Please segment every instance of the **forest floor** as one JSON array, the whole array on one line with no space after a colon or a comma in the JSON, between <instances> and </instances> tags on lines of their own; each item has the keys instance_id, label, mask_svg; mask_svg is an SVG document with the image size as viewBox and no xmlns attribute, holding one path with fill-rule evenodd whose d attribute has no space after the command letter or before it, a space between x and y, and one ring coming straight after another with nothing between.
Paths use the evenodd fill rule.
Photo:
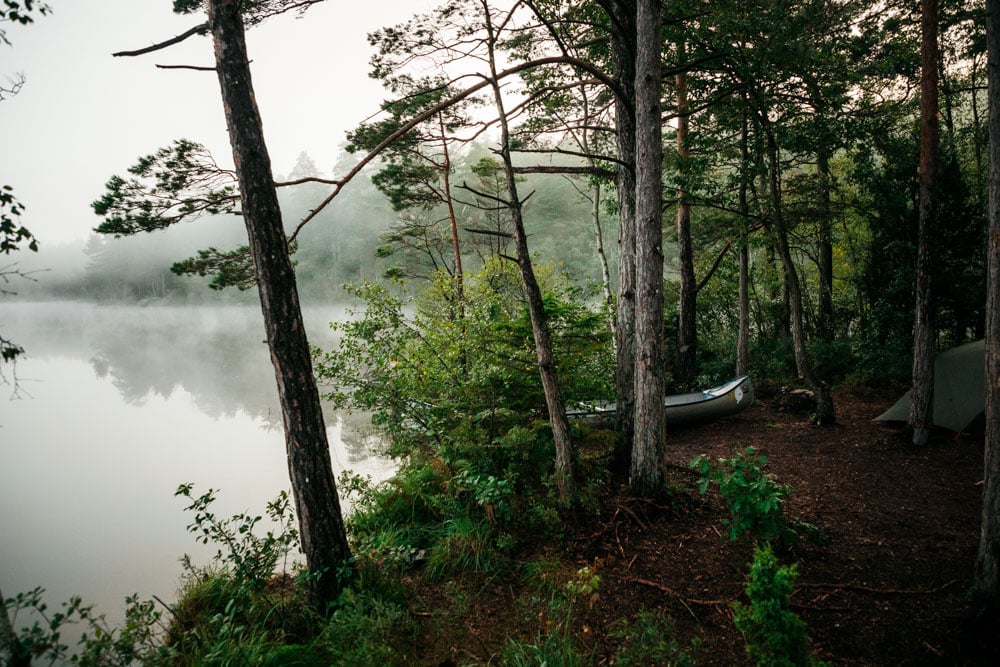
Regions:
<instances>
[{"instance_id":1,"label":"forest floor","mask_svg":"<svg viewBox=\"0 0 1000 667\"><path fill-rule=\"evenodd\" d=\"M650 503L621 494L602 498L600 510L578 515L572 533L556 546L539 545L539 551L551 550L566 567L562 581L568 580L579 567L588 566L601 577L599 592L591 605L576 605L572 633L597 664L609 664L618 642L611 631L621 618L634 618L640 609L663 611L674 619L674 635L683 646L696 636L701 641L694 658L699 665L747 665L743 641L733 622L732 602L746 600L743 592L754 545L748 536L731 543L721 520L728 515L716 491L701 495L689 463L694 457L729 458L749 445L768 458L767 472L790 487L785 516L815 524L827 538L823 545L808 541L775 550L782 564L797 563L798 577L791 599L794 611L807 623L813 656L834 665L999 665L1000 639L997 620L975 621L968 599L979 534L982 481L983 437L937 432L929 445L917 449L897 430L871 420L889 405L890 399L836 394L838 425L827 428L812 427L806 414L779 410L779 400L758 389L758 403L739 416L711 424L669 431L670 483L678 490L672 498ZM484 664L513 638L537 643L547 630L544 603L532 598L516 577L464 583L430 584L414 573L416 615L423 617L424 632L417 640L418 664Z\"/></svg>"}]
</instances>

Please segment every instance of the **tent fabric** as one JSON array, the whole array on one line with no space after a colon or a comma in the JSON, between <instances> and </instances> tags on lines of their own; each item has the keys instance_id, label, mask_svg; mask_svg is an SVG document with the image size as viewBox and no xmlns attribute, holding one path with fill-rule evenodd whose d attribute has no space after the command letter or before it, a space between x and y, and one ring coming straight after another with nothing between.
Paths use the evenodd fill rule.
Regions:
<instances>
[{"instance_id":1,"label":"tent fabric","mask_svg":"<svg viewBox=\"0 0 1000 667\"><path fill-rule=\"evenodd\" d=\"M953 348L938 355L935 361L932 418L935 425L957 432L982 432L985 428L985 352L984 341L980 340ZM880 421L909 421L910 391L907 391L893 406L874 419Z\"/></svg>"}]
</instances>

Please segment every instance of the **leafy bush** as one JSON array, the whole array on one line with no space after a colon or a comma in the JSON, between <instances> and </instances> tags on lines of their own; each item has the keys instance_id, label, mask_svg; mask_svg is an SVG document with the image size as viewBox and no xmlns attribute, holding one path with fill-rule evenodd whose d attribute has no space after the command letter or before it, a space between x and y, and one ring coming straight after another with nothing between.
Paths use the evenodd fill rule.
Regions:
<instances>
[{"instance_id":1,"label":"leafy bush","mask_svg":"<svg viewBox=\"0 0 1000 667\"><path fill-rule=\"evenodd\" d=\"M185 510L194 514L188 530L199 542L218 546L209 566L195 566L186 554L181 560L184 571L179 599L171 608L171 620L164 643L197 664L267 664L271 653L285 647L309 642L322 626L322 620L309 606L304 577L308 575L292 561L299 544L290 497L285 491L266 505L266 514L273 527L259 536L258 530L262 517L245 511L226 518L218 517L213 510L217 492L211 489L200 495L194 494L192 484L181 484L174 495L190 500Z\"/></svg>"},{"instance_id":2,"label":"leafy bush","mask_svg":"<svg viewBox=\"0 0 1000 667\"><path fill-rule=\"evenodd\" d=\"M194 513L194 518L187 528L201 544L215 543L220 546L214 558L216 564L229 570L236 581L253 589L261 589L270 579L280 561L287 567L290 553L298 547L298 535L294 525L294 517L291 507L291 499L286 491L282 491L276 499L266 504L266 514L279 530L268 530L264 536L255 535L254 529L262 520L262 516L244 512L225 519L219 519L210 509L216 498L216 490L210 489L202 495L193 497L193 484L181 484L174 495L184 497L192 501L184 510Z\"/></svg>"},{"instance_id":3,"label":"leafy bush","mask_svg":"<svg viewBox=\"0 0 1000 667\"><path fill-rule=\"evenodd\" d=\"M746 533L753 533L758 539L768 542L787 533L789 529L781 508L788 495L789 487L777 484L772 476L763 471L768 461L765 456L755 457L756 451L753 447L749 447L731 459L719 459L715 466L704 456L699 456L691 462L691 467L697 469L702 476L699 481L699 490L704 494L713 482L718 483L720 494L729 507L730 518L723 520L730 529L730 540L736 540Z\"/></svg>"},{"instance_id":4,"label":"leafy bush","mask_svg":"<svg viewBox=\"0 0 1000 667\"><path fill-rule=\"evenodd\" d=\"M823 664L809 657L809 643L805 624L790 608L790 598L797 575L795 565L780 567L770 547L766 545L756 549L745 591L750 605L733 603L735 625L744 636L747 654L752 663L760 667L818 667Z\"/></svg>"},{"instance_id":5,"label":"leafy bush","mask_svg":"<svg viewBox=\"0 0 1000 667\"><path fill-rule=\"evenodd\" d=\"M12 666L45 660L48 664L71 663L87 667L125 667L138 662L145 665L170 665L177 656L175 651L161 644L161 612L156 609L152 601L140 601L136 595L126 598L125 623L120 627L110 627L103 614L97 614L92 605L84 605L81 598L73 597L62 604L59 611L51 612L44 600L44 589L38 588L1 601L8 610L12 626L18 630L12 646L8 647ZM65 636L73 626L83 626L75 651L72 650ZM23 613L31 618L30 625L20 622Z\"/></svg>"},{"instance_id":6,"label":"leafy bush","mask_svg":"<svg viewBox=\"0 0 1000 667\"><path fill-rule=\"evenodd\" d=\"M383 285L365 284L351 289L365 306L359 318L330 325L341 334L338 350L316 356L317 377L328 387L327 397L339 407L372 410L375 423L388 434L401 455L423 446L440 447L444 438L458 435L488 444L515 425L523 425L525 415L544 413L544 400L540 384L530 322L517 274L509 264L490 260L480 272L466 275L462 285L443 273L415 299L400 297ZM558 362L563 393L567 401L588 400L609 395L613 370L607 323L602 314L584 307L584 296L551 270L538 270Z\"/></svg>"},{"instance_id":7,"label":"leafy bush","mask_svg":"<svg viewBox=\"0 0 1000 667\"><path fill-rule=\"evenodd\" d=\"M373 488L351 487L359 497L347 526L359 552L380 561L403 564L426 558L432 574L501 571L519 536L551 534L559 519L551 509L554 447L539 376L530 321L517 272L507 263L491 259L478 273L466 275L461 286L443 273L416 298L406 299L379 285L362 285L354 291L366 306L359 318L332 325L341 335L339 349L316 357L317 374L336 407L372 411L374 424L387 436L389 452L404 462L395 478ZM538 271L558 361L563 392L568 402L610 395L613 372L606 318L584 306L583 296L551 269Z\"/></svg>"}]
</instances>

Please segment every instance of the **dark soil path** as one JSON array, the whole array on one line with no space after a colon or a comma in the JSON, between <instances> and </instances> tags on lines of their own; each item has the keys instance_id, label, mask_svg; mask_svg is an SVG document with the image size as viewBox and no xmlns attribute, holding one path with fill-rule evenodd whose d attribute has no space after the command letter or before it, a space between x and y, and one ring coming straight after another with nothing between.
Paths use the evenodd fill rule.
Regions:
<instances>
[{"instance_id":1,"label":"dark soil path","mask_svg":"<svg viewBox=\"0 0 1000 667\"><path fill-rule=\"evenodd\" d=\"M697 635L701 640L698 665L745 665L743 640L733 625L731 603L740 599L754 547L748 537L731 543L721 520L727 515L717 494L698 495L689 462L699 454L726 459L750 445L769 459L767 471L791 489L785 515L819 526L827 539L823 545L806 542L776 552L783 563L798 562L799 579L792 598L795 610L807 624L814 656L836 665L1000 665L1000 643L996 621L975 623L967 602L979 533L983 438L937 433L927 447L915 448L897 431L871 420L888 405L884 401L837 395L838 426L813 428L805 415L779 411L775 400L758 395L759 403L738 417L704 426L669 431L671 482L684 491L671 502L649 503L623 496L608 498L599 516L581 519L569 553L562 553L574 567L587 565L601 574L600 594L591 608L580 610L576 635L602 662L614 653L615 642L606 631L616 619L635 615L640 609L663 610L674 618L676 635L682 643ZM538 631L526 626L522 600L510 582L498 582L485 590L471 591L462 613L434 626L435 639L425 645L432 663L467 663L496 653L518 629L530 637ZM424 589L421 603L426 610L441 604L454 610L454 597Z\"/></svg>"}]
</instances>

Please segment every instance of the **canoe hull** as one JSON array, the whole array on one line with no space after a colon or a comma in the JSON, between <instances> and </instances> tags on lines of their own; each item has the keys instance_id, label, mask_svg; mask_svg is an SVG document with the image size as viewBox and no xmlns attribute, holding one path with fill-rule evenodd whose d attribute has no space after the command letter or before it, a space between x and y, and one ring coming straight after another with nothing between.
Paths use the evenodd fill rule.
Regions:
<instances>
[{"instance_id":1,"label":"canoe hull","mask_svg":"<svg viewBox=\"0 0 1000 667\"><path fill-rule=\"evenodd\" d=\"M697 392L667 396L665 402L665 422L669 425L679 425L699 423L720 419L740 413L754 402L754 388L749 376L743 376L721 385ZM615 415L617 406L613 403L580 405L578 409L567 412L571 418L594 419L602 421Z\"/></svg>"}]
</instances>

